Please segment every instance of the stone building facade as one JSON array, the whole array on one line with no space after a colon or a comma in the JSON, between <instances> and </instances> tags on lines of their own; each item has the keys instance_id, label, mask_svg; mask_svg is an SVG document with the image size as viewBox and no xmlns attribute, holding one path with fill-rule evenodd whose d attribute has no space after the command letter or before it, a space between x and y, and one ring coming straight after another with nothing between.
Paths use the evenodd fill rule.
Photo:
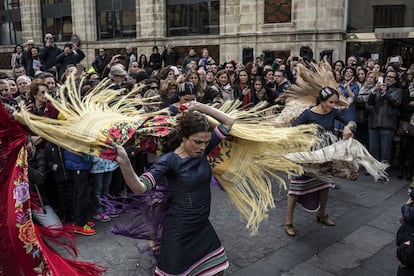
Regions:
<instances>
[{"instance_id":1,"label":"stone building facade","mask_svg":"<svg viewBox=\"0 0 414 276\"><path fill-rule=\"evenodd\" d=\"M344 39L345 25L344 21L346 5L344 0L219 0L219 29L218 34L208 35L175 36L167 36L167 0L136 0L136 38L98 40L96 5L100 1L90 0L71 0L72 32L78 35L81 39L83 49L87 57L82 63L89 66L100 47L119 50L128 45L134 48L136 53L150 55L153 44L161 48L168 43L172 43L184 50L191 46L199 47L207 45L215 48L215 57L220 63L231 60L242 61L243 57L243 49L248 48L252 51L253 56L257 57L263 53L272 53L275 57L291 55L299 55L299 51L302 46L309 46L313 51L315 59L319 59L319 53L323 50L333 50L333 60L345 58L346 46ZM31 37L38 45L42 44L43 37L40 0L20 0L21 26L21 44ZM10 54L14 45L0 45L0 55ZM57 43L62 46L64 41Z\"/></svg>"}]
</instances>

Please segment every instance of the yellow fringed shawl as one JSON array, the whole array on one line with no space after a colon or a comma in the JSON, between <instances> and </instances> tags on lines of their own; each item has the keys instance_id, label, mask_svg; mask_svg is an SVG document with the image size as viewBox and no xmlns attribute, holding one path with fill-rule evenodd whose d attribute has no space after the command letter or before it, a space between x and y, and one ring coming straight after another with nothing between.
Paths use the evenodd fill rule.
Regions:
<instances>
[{"instance_id":1,"label":"yellow fringed shawl","mask_svg":"<svg viewBox=\"0 0 414 276\"><path fill-rule=\"evenodd\" d=\"M274 207L274 202L272 194L272 186L275 181L283 188L287 188L283 176L299 175L303 172L302 167L283 156L291 152L308 151L317 140L317 128L313 125L307 125L290 128L276 128L270 124L265 114L267 110L260 105L248 110L240 110L241 102L236 102L226 102L221 109L236 119L228 139L221 144L221 151L227 153L223 155L222 161L217 159L212 162L213 172L241 214L248 221L246 226L254 235L258 230L260 222L267 217L268 208ZM47 140L75 153L93 155L114 159L114 155L107 152L113 150L112 143L123 144L133 136L143 137L150 136L165 136L176 124L176 118L158 113L147 114L135 107L145 104L139 99L133 98L129 95L121 95L119 90L108 89L105 82L100 83L95 89L82 99L73 78L69 79L61 88L60 93L67 96L58 101L48 97L52 104L58 109L64 120L56 120L37 116L23 109L14 115L16 119L26 125L34 132ZM218 124L214 119L209 118L212 124Z\"/></svg>"}]
</instances>

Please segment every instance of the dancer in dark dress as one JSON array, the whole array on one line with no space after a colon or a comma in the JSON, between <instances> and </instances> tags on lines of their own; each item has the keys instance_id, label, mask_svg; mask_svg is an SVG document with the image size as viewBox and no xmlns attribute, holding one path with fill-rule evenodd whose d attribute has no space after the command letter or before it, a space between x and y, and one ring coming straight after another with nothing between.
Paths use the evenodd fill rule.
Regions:
<instances>
[{"instance_id":1,"label":"dancer in dark dress","mask_svg":"<svg viewBox=\"0 0 414 276\"><path fill-rule=\"evenodd\" d=\"M158 264L155 270L155 275L221 275L228 266L228 262L223 248L209 220L211 195L210 190L211 168L206 158L208 153L213 150L228 133L234 122L233 118L224 113L206 105L196 102L191 102L188 106L188 113L183 116L178 125L166 138L165 149L166 153L157 160L149 170L140 176L135 175L124 148L117 146L118 157L117 157L122 173L127 184L135 194L140 194L152 189L158 180L165 176L167 178L171 195L171 205L167 211L163 226L160 256ZM209 115L221 123L212 130L206 116L200 113Z\"/></svg>"},{"instance_id":2,"label":"dancer in dark dress","mask_svg":"<svg viewBox=\"0 0 414 276\"><path fill-rule=\"evenodd\" d=\"M328 188L333 188L334 184L325 181L309 175L303 175L303 176L292 179L289 187L288 196L287 211L284 229L288 236L296 236L296 231L293 225L293 215L296 203L300 203L307 211L316 212L317 221L328 226L333 226L336 224L325 213L328 197ZM304 111L291 125L294 126L305 124L316 124L326 131L333 131L334 127L334 121L338 120L346 125L343 132L343 140L352 137L352 130L355 129L355 123L343 117L340 110L333 108L338 103L339 95L335 89L327 87L321 90L318 99L318 105Z\"/></svg>"}]
</instances>

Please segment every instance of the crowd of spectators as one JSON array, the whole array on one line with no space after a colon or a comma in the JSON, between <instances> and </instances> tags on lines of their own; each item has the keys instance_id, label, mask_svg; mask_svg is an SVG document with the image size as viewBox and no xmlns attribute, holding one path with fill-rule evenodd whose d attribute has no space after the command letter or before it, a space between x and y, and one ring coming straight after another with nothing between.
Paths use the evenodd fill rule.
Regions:
<instances>
[{"instance_id":1,"label":"crowd of spectators","mask_svg":"<svg viewBox=\"0 0 414 276\"><path fill-rule=\"evenodd\" d=\"M85 56L75 38L61 49L53 42L53 34L47 33L44 37L44 45L39 48L29 39L25 47L17 44L11 58L11 74L1 74L0 79L1 102L12 114L22 102L32 113L57 119L58 113L44 96L46 92L56 98L64 96L59 94L59 87L71 73L79 80L85 77L80 92L86 94L103 78L108 78L112 88L128 92L139 86L135 97L148 98L154 103L144 107L148 112L167 108L172 114L180 112L180 104L193 100L219 107L227 100L241 100L245 109L262 102L283 108L284 102L283 93L290 85L295 83L298 63L306 64L309 60L293 55L286 59L266 60L263 55L245 64L232 60L220 64L211 57L206 47L198 54L194 48L189 48L187 56L181 57L173 44L167 44L161 51L155 45L150 56L135 54L128 45L124 54L110 55L108 50L102 48L91 64L80 64ZM338 89L345 95L350 105L348 109L342 111L346 117L358 123L355 137L367 147L372 155L380 161L397 165L399 178L412 179L414 169L414 140L412 131L400 132L399 127L402 120L414 126L414 63L403 68L403 59L399 56L389 57L384 65L377 60L351 56L345 61L339 60L332 64L332 75L338 84ZM37 190L43 195L45 205L53 204L61 220L73 223L75 232L92 236L95 232L87 218L86 213L93 213L95 220L108 221L117 214L104 212L103 207L95 200L97 196L104 196L110 193L118 194L125 189L117 165L87 156L77 156L51 144L27 130L28 149L33 150L32 159L33 183L42 188ZM343 125L337 123L336 132L340 137ZM93 190L93 204L88 206L90 190ZM87 189L90 182L93 189ZM182 58L183 64L177 64Z\"/></svg>"}]
</instances>

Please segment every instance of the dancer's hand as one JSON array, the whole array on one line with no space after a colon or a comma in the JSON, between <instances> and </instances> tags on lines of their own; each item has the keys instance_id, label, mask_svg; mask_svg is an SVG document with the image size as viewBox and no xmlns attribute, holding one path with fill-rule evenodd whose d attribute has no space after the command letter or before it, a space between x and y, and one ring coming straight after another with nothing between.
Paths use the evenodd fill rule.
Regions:
<instances>
[{"instance_id":1,"label":"dancer's hand","mask_svg":"<svg viewBox=\"0 0 414 276\"><path fill-rule=\"evenodd\" d=\"M127 163L129 160L127 153L124 147L120 146L121 145L116 145L115 148L117 152L117 154L116 161L121 165Z\"/></svg>"},{"instance_id":2,"label":"dancer's hand","mask_svg":"<svg viewBox=\"0 0 414 276\"><path fill-rule=\"evenodd\" d=\"M201 103L196 101L192 101L188 103L186 103L188 112L196 111L200 111L199 109L201 105L204 105Z\"/></svg>"},{"instance_id":3,"label":"dancer's hand","mask_svg":"<svg viewBox=\"0 0 414 276\"><path fill-rule=\"evenodd\" d=\"M343 136L342 134L343 139L348 139L352 137L353 135L353 133L350 127L349 126L345 126L343 130Z\"/></svg>"}]
</instances>

